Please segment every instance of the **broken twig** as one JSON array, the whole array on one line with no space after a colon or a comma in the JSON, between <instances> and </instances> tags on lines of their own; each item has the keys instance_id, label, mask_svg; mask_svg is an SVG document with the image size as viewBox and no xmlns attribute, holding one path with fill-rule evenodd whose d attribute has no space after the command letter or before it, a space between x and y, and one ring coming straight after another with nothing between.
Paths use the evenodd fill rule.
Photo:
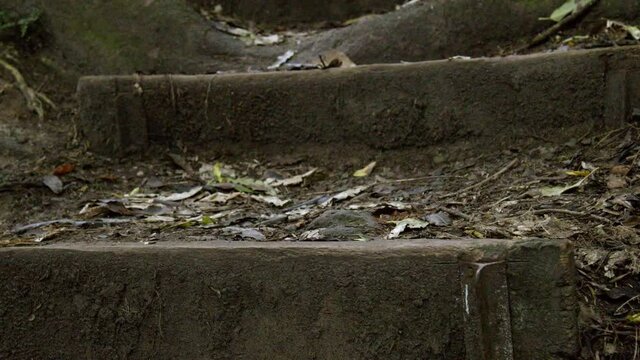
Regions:
<instances>
[{"instance_id":1,"label":"broken twig","mask_svg":"<svg viewBox=\"0 0 640 360\"><path fill-rule=\"evenodd\" d=\"M544 42L554 35L568 24L574 21L582 16L588 12L599 0L590 0L582 6L577 8L574 12L552 26L546 30L536 36L527 44L523 46L516 50L516 53L532 48Z\"/></svg>"},{"instance_id":2,"label":"broken twig","mask_svg":"<svg viewBox=\"0 0 640 360\"><path fill-rule=\"evenodd\" d=\"M446 194L440 198L446 198L450 197L455 196L468 191L482 186L491 181L496 179L502 175L513 167L518 163L518 159L514 159L499 171L476 184L467 187L452 193Z\"/></svg>"}]
</instances>

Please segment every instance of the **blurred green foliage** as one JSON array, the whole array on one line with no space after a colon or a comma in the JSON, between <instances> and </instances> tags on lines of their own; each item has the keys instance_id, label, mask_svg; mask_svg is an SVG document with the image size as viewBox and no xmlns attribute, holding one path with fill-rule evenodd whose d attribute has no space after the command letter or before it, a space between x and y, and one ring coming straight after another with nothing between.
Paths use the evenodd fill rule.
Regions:
<instances>
[{"instance_id":1,"label":"blurred green foliage","mask_svg":"<svg viewBox=\"0 0 640 360\"><path fill-rule=\"evenodd\" d=\"M2 10L0 10L0 31L17 31L21 38L24 38L29 32L35 23L37 23L41 16L41 10L35 9L25 15L22 15Z\"/></svg>"}]
</instances>

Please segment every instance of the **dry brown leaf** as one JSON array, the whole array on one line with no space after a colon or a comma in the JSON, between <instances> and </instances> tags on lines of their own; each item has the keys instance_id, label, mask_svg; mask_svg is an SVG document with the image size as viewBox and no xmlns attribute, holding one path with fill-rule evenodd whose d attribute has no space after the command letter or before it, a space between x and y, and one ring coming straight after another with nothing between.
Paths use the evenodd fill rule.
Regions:
<instances>
[{"instance_id":1,"label":"dry brown leaf","mask_svg":"<svg viewBox=\"0 0 640 360\"><path fill-rule=\"evenodd\" d=\"M614 175L625 176L627 176L630 171L632 167L629 165L616 165L611 168L610 173Z\"/></svg>"},{"instance_id":2,"label":"dry brown leaf","mask_svg":"<svg viewBox=\"0 0 640 360\"><path fill-rule=\"evenodd\" d=\"M616 175L609 175L607 178L607 187L610 189L615 189L624 188L628 185L627 181L624 177Z\"/></svg>"}]
</instances>

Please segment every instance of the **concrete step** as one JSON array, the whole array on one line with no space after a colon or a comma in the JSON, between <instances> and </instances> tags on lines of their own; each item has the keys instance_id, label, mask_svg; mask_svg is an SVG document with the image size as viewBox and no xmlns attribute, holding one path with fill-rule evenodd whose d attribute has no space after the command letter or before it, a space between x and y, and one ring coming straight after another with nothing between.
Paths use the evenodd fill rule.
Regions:
<instances>
[{"instance_id":1,"label":"concrete step","mask_svg":"<svg viewBox=\"0 0 640 360\"><path fill-rule=\"evenodd\" d=\"M563 359L577 352L577 320L572 251L567 242L542 240L515 241L497 240L415 240L360 243L260 243L226 242L168 243L149 246L116 244L110 245L82 244L0 249L0 359L66 359L70 358L127 359L486 359Z\"/></svg>"},{"instance_id":2,"label":"concrete step","mask_svg":"<svg viewBox=\"0 0 640 360\"><path fill-rule=\"evenodd\" d=\"M474 150L511 147L532 137L568 138L582 135L585 129L620 126L640 105L639 47L620 48L467 60L447 60L408 64L360 66L355 68L294 72L211 75L100 76L81 78L78 85L80 105L80 127L94 151L119 155L131 152L139 152L154 144L166 146L180 141L193 147L216 148L234 147L249 148L324 146L364 147L373 151L408 148L416 149L458 143Z\"/></svg>"}]
</instances>

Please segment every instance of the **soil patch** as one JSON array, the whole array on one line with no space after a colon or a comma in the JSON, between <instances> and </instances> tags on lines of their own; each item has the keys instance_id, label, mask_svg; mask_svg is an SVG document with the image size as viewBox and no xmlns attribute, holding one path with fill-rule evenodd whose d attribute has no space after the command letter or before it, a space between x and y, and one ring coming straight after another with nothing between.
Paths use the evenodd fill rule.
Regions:
<instances>
[{"instance_id":1,"label":"soil patch","mask_svg":"<svg viewBox=\"0 0 640 360\"><path fill-rule=\"evenodd\" d=\"M397 169L392 162L379 163L367 178L352 177L353 172L366 164L335 163L334 167L320 166L285 154L268 159L209 158L196 154L114 163L79 153L64 158L76 165L76 171L62 177L65 188L63 194L55 195L45 186L29 187L52 169L43 167L35 177L11 170L12 178L3 187L3 203L8 204L12 212L2 215L7 228L2 246L44 246L52 242L144 242L150 245L166 241L204 241L213 239L287 241L317 241L336 240L331 232L317 234L309 225L329 211L365 211L375 218L382 231L373 234L362 231L349 240L425 238L527 238L531 237L572 239L577 245L583 312L584 359L616 348L610 359L623 358L634 351L635 325L629 320L638 310L638 244L640 240L636 226L636 192L639 130L629 126L605 134L594 132L582 134L565 144L541 143L536 146L449 162L445 148L436 168ZM65 221L16 231L16 227L38 221L66 219ZM23 185L25 177L34 180Z\"/></svg>"}]
</instances>

